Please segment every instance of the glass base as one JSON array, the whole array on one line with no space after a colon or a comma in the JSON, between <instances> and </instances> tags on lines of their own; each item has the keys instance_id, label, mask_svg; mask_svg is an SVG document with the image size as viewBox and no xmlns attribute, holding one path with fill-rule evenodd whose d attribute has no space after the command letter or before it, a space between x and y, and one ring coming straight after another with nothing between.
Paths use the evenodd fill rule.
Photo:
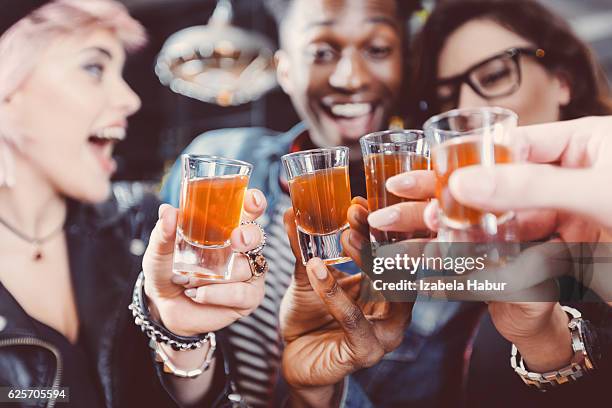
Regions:
<instances>
[{"instance_id":1,"label":"glass base","mask_svg":"<svg viewBox=\"0 0 612 408\"><path fill-rule=\"evenodd\" d=\"M513 213L506 213L503 218L490 214L485 214L480 225L472 225L455 228L453 224L449 225L443 221L440 225L437 238L439 251L445 247L444 256L456 258L467 257L475 258L482 257L487 268L501 266L515 259L520 253L520 244L518 240L518 227Z\"/></svg>"},{"instance_id":2,"label":"glass base","mask_svg":"<svg viewBox=\"0 0 612 408\"><path fill-rule=\"evenodd\" d=\"M305 266L309 259L317 257L321 259L326 265L331 265L350 262L352 258L344 256L340 240L343 231L348 228L348 224L338 230L329 234L310 234L306 232L297 225L297 232L302 261Z\"/></svg>"},{"instance_id":3,"label":"glass base","mask_svg":"<svg viewBox=\"0 0 612 408\"><path fill-rule=\"evenodd\" d=\"M208 280L228 280L231 275L235 254L232 250L229 242L224 246L205 247L190 242L184 238L180 231L177 231L173 261L173 272L177 274Z\"/></svg>"},{"instance_id":4,"label":"glass base","mask_svg":"<svg viewBox=\"0 0 612 408\"><path fill-rule=\"evenodd\" d=\"M512 242L517 241L517 232L518 228L512 211L499 216L489 213L483 214L479 224L473 224L466 222L461 222L448 218L440 210L439 217L440 221L440 226L437 237L439 241L448 242L480 242L484 243L491 242Z\"/></svg>"}]
</instances>

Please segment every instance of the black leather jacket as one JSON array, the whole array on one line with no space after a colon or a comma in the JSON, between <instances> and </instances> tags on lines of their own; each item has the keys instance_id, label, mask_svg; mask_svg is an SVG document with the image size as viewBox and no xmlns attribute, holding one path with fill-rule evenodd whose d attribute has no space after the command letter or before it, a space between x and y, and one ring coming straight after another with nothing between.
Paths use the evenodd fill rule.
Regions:
<instances>
[{"instance_id":1,"label":"black leather jacket","mask_svg":"<svg viewBox=\"0 0 612 408\"><path fill-rule=\"evenodd\" d=\"M73 202L69 203L68 218L65 227L73 285L80 322L80 335L85 341L86 349L91 358L91 366L97 368L97 379L107 407L172 407L180 406L167 390L165 380L158 363L153 360L146 336L134 325L128 308L134 283L141 268L142 253L148 241L149 234L157 219L157 200L149 196L134 207L120 212L116 199L99 206L87 206ZM7 322L0 329L0 385L23 388L62 386L62 355L53 345L36 337L31 319L8 293L0 294L0 317ZM242 406L236 393L230 376L229 363L224 361L225 376L211 392L214 396L212 405L216 407ZM54 406L54 401L42 402L38 406ZM24 275L24 285L29 283ZM221 352L225 356L231 353Z\"/></svg>"}]
</instances>

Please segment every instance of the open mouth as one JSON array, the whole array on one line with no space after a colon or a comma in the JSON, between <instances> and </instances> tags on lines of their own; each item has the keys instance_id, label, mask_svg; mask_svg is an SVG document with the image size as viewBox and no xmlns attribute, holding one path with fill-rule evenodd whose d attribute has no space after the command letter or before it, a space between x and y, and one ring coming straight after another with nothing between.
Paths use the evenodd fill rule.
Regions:
<instances>
[{"instance_id":1,"label":"open mouth","mask_svg":"<svg viewBox=\"0 0 612 408\"><path fill-rule=\"evenodd\" d=\"M88 143L90 148L97 160L99 165L105 173L112 174L116 169L116 163L112 156L114 145L125 138L126 134L126 129L123 127L107 127L95 131L88 139Z\"/></svg>"},{"instance_id":2,"label":"open mouth","mask_svg":"<svg viewBox=\"0 0 612 408\"><path fill-rule=\"evenodd\" d=\"M373 102L330 103L322 102L322 107L332 124L343 138L356 139L366 134L379 129L374 129L374 118L379 110L380 104Z\"/></svg>"}]
</instances>

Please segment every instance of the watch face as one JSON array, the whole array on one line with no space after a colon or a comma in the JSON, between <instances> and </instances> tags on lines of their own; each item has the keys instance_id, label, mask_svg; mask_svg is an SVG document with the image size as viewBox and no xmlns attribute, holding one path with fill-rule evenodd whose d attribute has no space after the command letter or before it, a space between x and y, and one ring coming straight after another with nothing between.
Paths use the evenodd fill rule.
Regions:
<instances>
[{"instance_id":1,"label":"watch face","mask_svg":"<svg viewBox=\"0 0 612 408\"><path fill-rule=\"evenodd\" d=\"M583 338L583 341L586 352L592 364L596 367L601 357L601 353L597 339L597 334L593 326L590 322L585 320L581 320L579 328Z\"/></svg>"}]
</instances>

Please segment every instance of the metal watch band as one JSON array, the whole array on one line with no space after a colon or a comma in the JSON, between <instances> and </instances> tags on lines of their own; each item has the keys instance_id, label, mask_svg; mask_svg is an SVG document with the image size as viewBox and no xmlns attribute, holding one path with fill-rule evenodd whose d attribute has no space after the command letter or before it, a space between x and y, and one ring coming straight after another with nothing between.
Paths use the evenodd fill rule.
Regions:
<instances>
[{"instance_id":1,"label":"metal watch band","mask_svg":"<svg viewBox=\"0 0 612 408\"><path fill-rule=\"evenodd\" d=\"M569 365L558 370L542 373L537 373L528 371L522 357L521 357L515 344L512 344L510 363L513 369L526 384L531 387L541 391L545 391L563 384L573 382L584 376L595 368L592 360L587 351L583 330L584 324L581 313L576 309L566 306L562 306L563 310L571 316L570 322L568 323L574 355Z\"/></svg>"}]
</instances>

